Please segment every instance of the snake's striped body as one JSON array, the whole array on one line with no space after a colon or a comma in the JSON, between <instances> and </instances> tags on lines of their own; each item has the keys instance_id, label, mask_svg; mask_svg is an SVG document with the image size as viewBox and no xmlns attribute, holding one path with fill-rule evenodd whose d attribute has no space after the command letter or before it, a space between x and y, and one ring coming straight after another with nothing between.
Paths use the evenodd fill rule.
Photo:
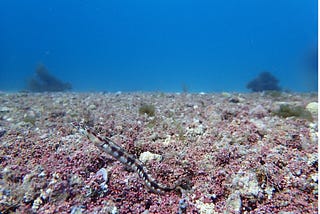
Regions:
<instances>
[{"instance_id":1,"label":"snake's striped body","mask_svg":"<svg viewBox=\"0 0 320 214\"><path fill-rule=\"evenodd\" d=\"M90 142L91 142L101 150L107 153L126 166L130 168L139 175L139 176L145 183L148 188L155 193L161 194L167 192L177 189L179 185L175 185L171 187L160 184L153 178L149 175L147 170L143 163L127 152L127 151L107 137L102 137L97 134L89 128L82 125L77 124L73 124L83 135L87 137Z\"/></svg>"}]
</instances>

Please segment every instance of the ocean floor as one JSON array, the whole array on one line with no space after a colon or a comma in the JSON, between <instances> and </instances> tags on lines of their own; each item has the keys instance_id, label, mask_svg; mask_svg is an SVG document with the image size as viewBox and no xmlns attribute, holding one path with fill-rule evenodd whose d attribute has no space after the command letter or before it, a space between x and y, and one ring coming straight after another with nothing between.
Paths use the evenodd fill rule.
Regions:
<instances>
[{"instance_id":1,"label":"ocean floor","mask_svg":"<svg viewBox=\"0 0 320 214\"><path fill-rule=\"evenodd\" d=\"M318 131L317 94L263 93L242 94L232 93L198 94L136 93L1 93L0 94L0 213L139 213L285 213L318 213ZM131 154L144 163L150 174L161 184L170 186L179 181L183 181L183 188L160 194L151 192L137 173L131 170L108 154L100 150L71 124L83 122L96 133L110 138Z\"/></svg>"}]
</instances>

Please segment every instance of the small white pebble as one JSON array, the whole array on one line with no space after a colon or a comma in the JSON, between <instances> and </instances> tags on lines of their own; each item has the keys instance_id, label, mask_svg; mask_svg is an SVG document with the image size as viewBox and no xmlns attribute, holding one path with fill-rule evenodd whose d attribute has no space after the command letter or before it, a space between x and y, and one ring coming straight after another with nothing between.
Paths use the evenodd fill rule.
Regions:
<instances>
[{"instance_id":1,"label":"small white pebble","mask_svg":"<svg viewBox=\"0 0 320 214\"><path fill-rule=\"evenodd\" d=\"M101 168L96 174L97 176L102 175L103 180L106 182L108 181L108 172L105 168Z\"/></svg>"},{"instance_id":2,"label":"small white pebble","mask_svg":"<svg viewBox=\"0 0 320 214\"><path fill-rule=\"evenodd\" d=\"M150 153L152 152L146 151L148 152L144 152L140 154L139 160L144 163L145 163L152 160L160 161L162 160L162 156L158 154Z\"/></svg>"}]
</instances>

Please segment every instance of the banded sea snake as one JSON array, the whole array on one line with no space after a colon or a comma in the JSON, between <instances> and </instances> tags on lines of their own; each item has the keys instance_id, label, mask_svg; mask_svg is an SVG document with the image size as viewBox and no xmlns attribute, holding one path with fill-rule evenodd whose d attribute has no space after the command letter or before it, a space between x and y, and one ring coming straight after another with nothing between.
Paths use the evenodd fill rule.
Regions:
<instances>
[{"instance_id":1,"label":"banded sea snake","mask_svg":"<svg viewBox=\"0 0 320 214\"><path fill-rule=\"evenodd\" d=\"M181 186L183 186L183 182L181 181L176 182L173 186L166 186L159 183L148 173L148 171L142 162L134 157L134 156L130 154L124 149L109 138L105 137L101 137L88 127L87 127L82 124L72 123L73 126L78 129L80 133L86 137L92 143L102 151L107 153L120 162L138 174L140 178L144 181L146 186L153 192L159 194L163 194L170 191L177 190L182 191L186 188Z\"/></svg>"}]
</instances>

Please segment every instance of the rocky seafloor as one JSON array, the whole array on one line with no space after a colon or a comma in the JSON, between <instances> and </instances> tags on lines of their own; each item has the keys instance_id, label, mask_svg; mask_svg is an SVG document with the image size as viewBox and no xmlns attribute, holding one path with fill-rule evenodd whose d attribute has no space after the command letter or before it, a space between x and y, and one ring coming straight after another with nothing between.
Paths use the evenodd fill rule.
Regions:
<instances>
[{"instance_id":1,"label":"rocky seafloor","mask_svg":"<svg viewBox=\"0 0 320 214\"><path fill-rule=\"evenodd\" d=\"M246 94L230 93L202 94L132 93L0 93L0 213L145 213L276 213L289 214L318 212L318 135L317 94L271 93ZM98 148L70 124L73 122L84 122L98 133L107 136L137 158L144 162L150 173L159 182L165 185L171 185L181 178L188 182L183 191L172 191L165 194L156 194L151 192L137 174Z\"/></svg>"}]
</instances>

